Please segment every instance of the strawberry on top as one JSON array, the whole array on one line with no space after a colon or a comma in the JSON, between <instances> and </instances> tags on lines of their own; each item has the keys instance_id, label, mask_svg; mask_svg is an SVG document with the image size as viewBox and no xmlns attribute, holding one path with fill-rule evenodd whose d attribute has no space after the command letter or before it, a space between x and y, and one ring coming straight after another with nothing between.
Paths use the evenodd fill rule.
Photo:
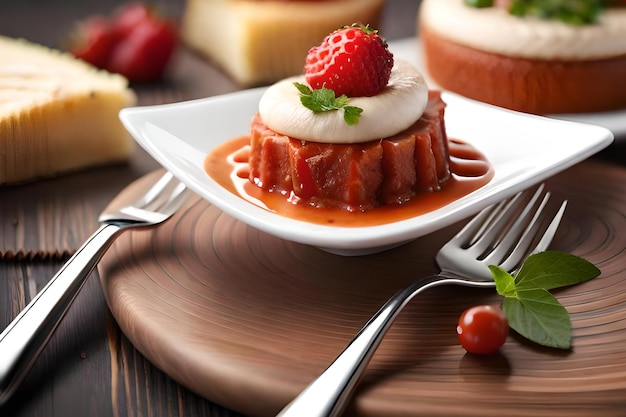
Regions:
<instances>
[{"instance_id":1,"label":"strawberry on top","mask_svg":"<svg viewBox=\"0 0 626 417\"><path fill-rule=\"evenodd\" d=\"M306 80L313 89L327 88L333 90L336 96L345 95L349 97L366 97L376 95L384 89L389 80L394 61L392 53L388 50L387 43L378 35L377 31L360 24L355 24L336 31L327 36L319 46L311 48L307 56L304 69Z\"/></svg>"}]
</instances>

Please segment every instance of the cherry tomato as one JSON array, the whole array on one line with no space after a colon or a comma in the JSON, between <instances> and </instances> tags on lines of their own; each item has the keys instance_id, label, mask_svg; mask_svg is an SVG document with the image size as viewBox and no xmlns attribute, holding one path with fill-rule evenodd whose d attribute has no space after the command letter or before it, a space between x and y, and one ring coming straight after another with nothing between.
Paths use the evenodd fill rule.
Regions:
<instances>
[{"instance_id":1,"label":"cherry tomato","mask_svg":"<svg viewBox=\"0 0 626 417\"><path fill-rule=\"evenodd\" d=\"M459 341L462 346L467 352L486 355L495 353L504 343L507 337L509 329L507 318L500 308L496 306L484 305L469 308L463 312L459 319L457 327L457 333Z\"/></svg>"}]
</instances>

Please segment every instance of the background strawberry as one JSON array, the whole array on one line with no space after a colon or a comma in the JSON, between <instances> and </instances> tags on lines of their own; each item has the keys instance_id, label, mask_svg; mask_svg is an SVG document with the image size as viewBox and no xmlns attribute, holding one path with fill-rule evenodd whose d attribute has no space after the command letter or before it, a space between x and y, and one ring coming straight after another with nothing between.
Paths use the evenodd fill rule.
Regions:
<instances>
[{"instance_id":1,"label":"background strawberry","mask_svg":"<svg viewBox=\"0 0 626 417\"><path fill-rule=\"evenodd\" d=\"M100 68L106 64L112 49L116 41L114 35L111 33L109 20L101 16L95 16L78 23L68 39L69 46L69 50L74 56Z\"/></svg>"},{"instance_id":2,"label":"background strawberry","mask_svg":"<svg viewBox=\"0 0 626 417\"><path fill-rule=\"evenodd\" d=\"M118 43L112 51L107 64L105 68L112 72L118 73L133 81L142 82L149 82L156 81L162 74L175 48L177 41L175 29L167 20L145 19L138 23L122 42Z\"/></svg>"},{"instance_id":3,"label":"background strawberry","mask_svg":"<svg viewBox=\"0 0 626 417\"><path fill-rule=\"evenodd\" d=\"M156 81L160 78L173 54L178 42L177 26L175 21L161 14L150 5L140 2L131 2L117 9L112 16L101 16L89 18L78 23L77 28L72 35L68 49L73 55L86 61L97 67L123 75L132 82L151 82Z\"/></svg>"},{"instance_id":4,"label":"background strawberry","mask_svg":"<svg viewBox=\"0 0 626 417\"><path fill-rule=\"evenodd\" d=\"M305 77L312 89L319 89L323 87L333 90L336 96L345 95L349 97L372 96L377 94L384 89L388 82L394 61L392 53L388 50L386 42L378 35L377 31L362 25L353 25L334 32L326 37L321 45L312 48L307 55L305 66Z\"/></svg>"}]
</instances>

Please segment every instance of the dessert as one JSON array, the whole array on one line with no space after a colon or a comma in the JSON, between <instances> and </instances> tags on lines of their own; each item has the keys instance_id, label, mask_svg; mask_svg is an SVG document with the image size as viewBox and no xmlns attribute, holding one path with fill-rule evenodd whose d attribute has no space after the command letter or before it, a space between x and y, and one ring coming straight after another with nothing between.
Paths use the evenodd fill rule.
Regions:
<instances>
[{"instance_id":1,"label":"dessert","mask_svg":"<svg viewBox=\"0 0 626 417\"><path fill-rule=\"evenodd\" d=\"M329 33L337 28L355 22L366 22L376 26L385 0L303 0L291 1L269 0L187 0L181 27L181 36L187 45L213 61L242 86L266 85L287 77L302 73L302 64L311 45L317 44Z\"/></svg>"},{"instance_id":2,"label":"dessert","mask_svg":"<svg viewBox=\"0 0 626 417\"><path fill-rule=\"evenodd\" d=\"M495 2L497 6L476 8L468 5L462 0L423 0L419 14L419 33L424 51L427 70L434 81L441 87L473 99L519 111L540 114L595 112L614 110L626 107L626 89L620 88L626 69L626 7L606 7L596 16L592 13L584 19L569 19L569 23L556 19L545 19L530 15L518 16L511 14L508 5L524 2ZM507 7L498 7L496 3L505 3ZM577 20L577 24L572 24L570 20Z\"/></svg>"},{"instance_id":3,"label":"dessert","mask_svg":"<svg viewBox=\"0 0 626 417\"><path fill-rule=\"evenodd\" d=\"M292 199L304 200L318 207L339 206L349 211L363 211L385 204L401 204L411 199L416 193L424 191L437 191L449 177L447 143L443 115L445 106L439 94L432 92L424 115L408 128L392 136L356 144L341 144L307 141L279 134L267 127L258 115L253 119L250 146L250 178L255 184L269 191L292 195Z\"/></svg>"},{"instance_id":4,"label":"dessert","mask_svg":"<svg viewBox=\"0 0 626 417\"><path fill-rule=\"evenodd\" d=\"M395 62L377 32L358 25L332 32L319 47L310 50L305 67L305 75L285 79L271 86L263 96L251 126L249 165L249 180L264 190L281 193L294 201L318 207L339 207L348 211L365 211L384 204L401 204L409 200L418 192L438 190L450 176L448 146L443 116L445 106L438 93L430 93L421 74L406 62ZM333 101L325 97L318 101L332 110L317 109L318 102L314 92L325 92L341 103L334 107L328 103ZM358 109L357 114L350 114L351 109Z\"/></svg>"},{"instance_id":5,"label":"dessert","mask_svg":"<svg viewBox=\"0 0 626 417\"><path fill-rule=\"evenodd\" d=\"M443 207L488 183L493 176L493 169L482 153L463 141L447 136L444 115L446 105L437 91L429 91L422 75L409 63L394 58L383 39L368 26L354 24L331 33L317 46L310 49L305 61L304 74L279 81L264 91L250 125L250 134L228 140L210 151L204 161L205 172L220 186L252 204L285 217L317 224L345 227L375 226L408 219Z\"/></svg>"},{"instance_id":6,"label":"dessert","mask_svg":"<svg viewBox=\"0 0 626 417\"><path fill-rule=\"evenodd\" d=\"M0 184L19 183L92 166L125 161L133 150L133 142L118 118L119 110L134 103L135 98L123 77L97 70L89 65L66 54L21 40L0 37Z\"/></svg>"}]
</instances>

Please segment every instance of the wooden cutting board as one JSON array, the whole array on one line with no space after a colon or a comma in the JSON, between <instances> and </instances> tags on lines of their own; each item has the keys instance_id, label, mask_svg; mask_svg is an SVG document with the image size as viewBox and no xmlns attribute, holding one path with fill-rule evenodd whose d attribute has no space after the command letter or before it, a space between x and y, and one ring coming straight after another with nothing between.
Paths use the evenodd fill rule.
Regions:
<instances>
[{"instance_id":1,"label":"wooden cutting board","mask_svg":"<svg viewBox=\"0 0 626 417\"><path fill-rule=\"evenodd\" d=\"M328 365L387 298L417 277L435 272L434 256L438 248L462 226L457 224L390 251L363 257L341 257L307 246L278 239L239 222L203 200L195 199L162 227L123 234L101 262L99 270L106 298L119 325L138 350L167 374L204 397L250 416L273 416ZM512 334L497 356L483 358L467 355L457 342L455 328L459 314L470 305L501 302L499 297L489 290L449 287L434 288L420 295L401 313L372 360L347 416L433 416L440 415L491 416L619 416L626 410L626 224L626 170L587 161L549 180L546 187L557 197L571 200L552 248L585 257L602 269L602 276L590 282L554 292L570 312L573 324L573 350L565 352L535 346Z\"/></svg>"}]
</instances>

